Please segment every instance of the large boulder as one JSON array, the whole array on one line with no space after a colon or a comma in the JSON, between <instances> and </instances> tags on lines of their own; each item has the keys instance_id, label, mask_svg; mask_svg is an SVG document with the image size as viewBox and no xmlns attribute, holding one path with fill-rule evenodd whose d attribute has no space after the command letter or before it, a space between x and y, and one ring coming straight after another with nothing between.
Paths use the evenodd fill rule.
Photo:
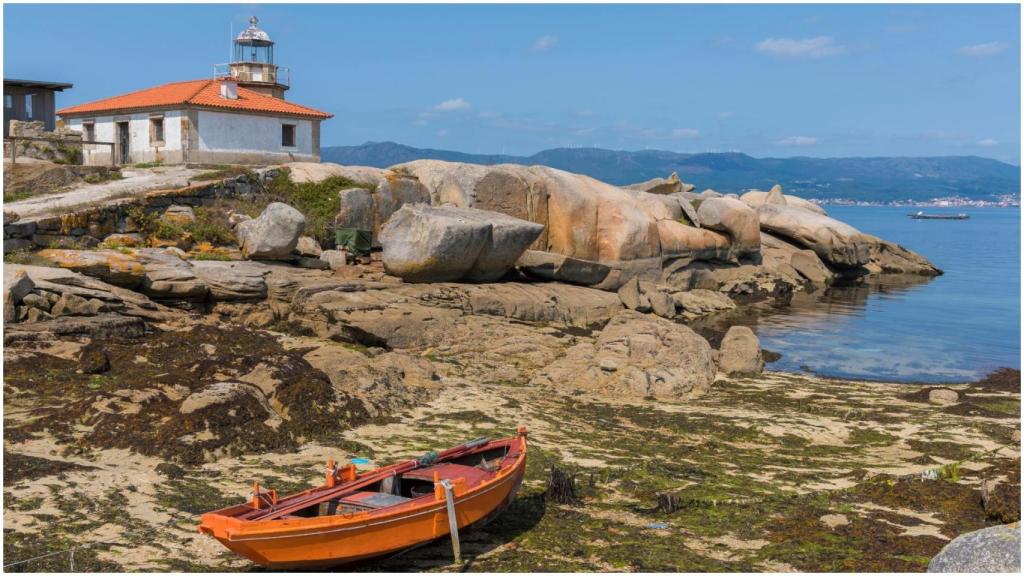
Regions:
<instances>
[{"instance_id":1,"label":"large boulder","mask_svg":"<svg viewBox=\"0 0 1024 576\"><path fill-rule=\"evenodd\" d=\"M593 342L583 342L569 349L564 356L539 372L532 382L536 385L587 389L610 394L624 395L640 398L649 396L676 399L701 394L710 389L715 373L711 347L706 340L687 327L659 317L626 310L614 316Z\"/></svg>"},{"instance_id":2,"label":"large boulder","mask_svg":"<svg viewBox=\"0 0 1024 576\"><path fill-rule=\"evenodd\" d=\"M1021 569L1021 534L1019 522L1012 525L1003 525L991 527L960 535L949 543L930 561L927 571L941 573L1019 573Z\"/></svg>"},{"instance_id":3,"label":"large boulder","mask_svg":"<svg viewBox=\"0 0 1024 576\"><path fill-rule=\"evenodd\" d=\"M382 230L383 262L387 272L410 282L440 282L464 279L478 281L494 281L503 275L543 230L540 225L498 213L446 205L437 207L420 204L407 204L394 214Z\"/></svg>"},{"instance_id":4,"label":"large boulder","mask_svg":"<svg viewBox=\"0 0 1024 576\"><path fill-rule=\"evenodd\" d=\"M305 218L301 212L284 203L274 202L267 206L258 218L241 222L236 226L235 231L243 254L246 258L254 260L276 260L289 258L296 247L305 225Z\"/></svg>"},{"instance_id":5,"label":"large boulder","mask_svg":"<svg viewBox=\"0 0 1024 576\"><path fill-rule=\"evenodd\" d=\"M431 201L435 204L446 203L498 212L544 225L545 230L531 248L602 263L633 260L659 256L660 248L655 220L649 212L653 207L638 200L637 193L604 183L589 177L542 166L503 165L485 166L429 160L419 160L397 166L392 169L416 176L430 192Z\"/></svg>"},{"instance_id":6,"label":"large boulder","mask_svg":"<svg viewBox=\"0 0 1024 576\"><path fill-rule=\"evenodd\" d=\"M759 339L749 327L743 326L732 326L726 333L720 345L719 364L720 371L730 375L752 375L761 373L764 365Z\"/></svg>"},{"instance_id":7,"label":"large boulder","mask_svg":"<svg viewBox=\"0 0 1024 576\"><path fill-rule=\"evenodd\" d=\"M702 201L697 211L701 226L714 230L727 233L731 239L732 248L739 255L745 256L759 253L761 245L759 220L756 212L746 204L734 198L722 197L720 198L709 198Z\"/></svg>"},{"instance_id":8,"label":"large boulder","mask_svg":"<svg viewBox=\"0 0 1024 576\"><path fill-rule=\"evenodd\" d=\"M490 240L485 245L473 266L467 272L463 279L479 282L492 282L501 278L517 261L523 253L544 230L542 225L512 217L498 212L442 206L440 209L458 213L468 219L474 219L484 226L491 226Z\"/></svg>"},{"instance_id":9,"label":"large boulder","mask_svg":"<svg viewBox=\"0 0 1024 576\"><path fill-rule=\"evenodd\" d=\"M781 186L776 185L770 192L766 192L759 190L754 190L747 192L740 196L740 200L755 209L767 203L779 204L811 211L823 215L827 215L826 211L818 204L796 196L783 194Z\"/></svg>"},{"instance_id":10,"label":"large boulder","mask_svg":"<svg viewBox=\"0 0 1024 576\"><path fill-rule=\"evenodd\" d=\"M874 237L862 233L849 225L824 215L793 207L766 203L757 209L761 228L784 237L812 250L826 262L841 268L849 268L861 266L868 263L877 241Z\"/></svg>"}]
</instances>

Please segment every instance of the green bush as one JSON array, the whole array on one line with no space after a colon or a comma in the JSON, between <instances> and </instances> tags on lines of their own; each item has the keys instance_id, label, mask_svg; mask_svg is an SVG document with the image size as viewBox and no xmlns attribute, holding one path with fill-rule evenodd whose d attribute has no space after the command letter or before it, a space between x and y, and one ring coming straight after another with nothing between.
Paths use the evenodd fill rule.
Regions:
<instances>
[{"instance_id":1,"label":"green bush","mask_svg":"<svg viewBox=\"0 0 1024 576\"><path fill-rule=\"evenodd\" d=\"M323 247L334 246L334 220L340 208L338 193L342 189L354 187L375 188L374 185L359 183L343 177L334 176L317 183L295 183L291 181L287 170L282 170L267 186L268 191L275 200L291 205L304 214L306 220L305 233L315 238Z\"/></svg>"},{"instance_id":2,"label":"green bush","mask_svg":"<svg viewBox=\"0 0 1024 576\"><path fill-rule=\"evenodd\" d=\"M194 221L184 226L184 230L190 234L193 240L200 243L207 242L215 246L233 244L236 238L225 213L203 207L197 207L194 211L195 217Z\"/></svg>"}]
</instances>

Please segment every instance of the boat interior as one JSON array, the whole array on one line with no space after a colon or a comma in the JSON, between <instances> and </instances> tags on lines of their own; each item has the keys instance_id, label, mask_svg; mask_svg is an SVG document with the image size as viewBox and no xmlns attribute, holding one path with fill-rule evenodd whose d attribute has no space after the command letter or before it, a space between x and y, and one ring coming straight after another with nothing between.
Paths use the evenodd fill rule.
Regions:
<instances>
[{"instance_id":1,"label":"boat interior","mask_svg":"<svg viewBox=\"0 0 1024 576\"><path fill-rule=\"evenodd\" d=\"M361 485L351 490L339 490L336 496L328 499L318 498L309 498L309 505L272 517L287 520L339 515L347 515L397 506L418 498L428 497L434 498L436 481L463 479L467 489L471 489L494 476L510 453L510 446L506 443L480 451L476 451L448 459L443 459L427 465L421 465L406 471L393 470L372 483ZM296 495L270 505L266 512L284 508L288 503L306 495ZM256 519L255 515L245 514L250 519Z\"/></svg>"}]
</instances>

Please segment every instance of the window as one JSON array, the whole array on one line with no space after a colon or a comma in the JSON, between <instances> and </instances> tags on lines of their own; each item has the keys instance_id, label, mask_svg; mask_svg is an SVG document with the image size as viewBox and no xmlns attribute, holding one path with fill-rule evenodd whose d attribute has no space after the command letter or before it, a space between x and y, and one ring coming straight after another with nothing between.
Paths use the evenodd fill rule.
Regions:
<instances>
[{"instance_id":1,"label":"window","mask_svg":"<svg viewBox=\"0 0 1024 576\"><path fill-rule=\"evenodd\" d=\"M24 96L25 102L25 118L29 120L34 119L33 110L33 106L34 94L27 94Z\"/></svg>"},{"instance_id":2,"label":"window","mask_svg":"<svg viewBox=\"0 0 1024 576\"><path fill-rule=\"evenodd\" d=\"M95 141L95 125L93 121L87 121L82 123L83 133L83 140L89 142Z\"/></svg>"},{"instance_id":3,"label":"window","mask_svg":"<svg viewBox=\"0 0 1024 576\"><path fill-rule=\"evenodd\" d=\"M7 109L12 109L13 107L13 99L12 95L8 94L4 94L4 108Z\"/></svg>"},{"instance_id":4,"label":"window","mask_svg":"<svg viewBox=\"0 0 1024 576\"><path fill-rule=\"evenodd\" d=\"M295 125L288 124L284 124L282 127L282 146L287 147L295 147Z\"/></svg>"},{"instance_id":5,"label":"window","mask_svg":"<svg viewBox=\"0 0 1024 576\"><path fill-rule=\"evenodd\" d=\"M163 117L154 117L150 119L150 137L151 145L163 145L164 141L164 121Z\"/></svg>"}]
</instances>

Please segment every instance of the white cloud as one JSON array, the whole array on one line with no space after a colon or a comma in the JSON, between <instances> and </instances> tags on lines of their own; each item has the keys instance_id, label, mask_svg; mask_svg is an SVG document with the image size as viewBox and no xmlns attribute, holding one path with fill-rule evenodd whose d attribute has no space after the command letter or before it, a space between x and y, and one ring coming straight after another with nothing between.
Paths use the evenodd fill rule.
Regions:
<instances>
[{"instance_id":1,"label":"white cloud","mask_svg":"<svg viewBox=\"0 0 1024 576\"><path fill-rule=\"evenodd\" d=\"M733 117L736 113L732 111L722 111L717 114L718 117L724 119Z\"/></svg>"},{"instance_id":2,"label":"white cloud","mask_svg":"<svg viewBox=\"0 0 1024 576\"><path fill-rule=\"evenodd\" d=\"M690 139L699 137L700 133L698 129L688 128L675 128L670 131L668 137L671 139Z\"/></svg>"},{"instance_id":3,"label":"white cloud","mask_svg":"<svg viewBox=\"0 0 1024 576\"><path fill-rule=\"evenodd\" d=\"M999 144L997 140L990 138L980 140L977 142L978 146L987 147L991 147L996 146Z\"/></svg>"},{"instance_id":4,"label":"white cloud","mask_svg":"<svg viewBox=\"0 0 1024 576\"><path fill-rule=\"evenodd\" d=\"M580 109L575 112L575 115L581 117L591 117L595 114L594 113L591 109Z\"/></svg>"},{"instance_id":5,"label":"white cloud","mask_svg":"<svg viewBox=\"0 0 1024 576\"><path fill-rule=\"evenodd\" d=\"M595 127L586 127L584 128L578 128L571 131L571 134L575 136L587 136L595 132Z\"/></svg>"},{"instance_id":6,"label":"white cloud","mask_svg":"<svg viewBox=\"0 0 1024 576\"><path fill-rule=\"evenodd\" d=\"M499 118L503 115L501 112L491 111L480 111L478 115L481 118L490 119Z\"/></svg>"},{"instance_id":7,"label":"white cloud","mask_svg":"<svg viewBox=\"0 0 1024 576\"><path fill-rule=\"evenodd\" d=\"M819 36L813 38L803 39L781 38L768 38L755 45L756 51L777 57L796 58L820 58L844 54L847 50L845 46L836 44L832 38L827 36Z\"/></svg>"},{"instance_id":8,"label":"white cloud","mask_svg":"<svg viewBox=\"0 0 1024 576\"><path fill-rule=\"evenodd\" d=\"M536 39L530 46L530 50L534 52L545 52L551 50L558 42L558 37L550 35L545 35Z\"/></svg>"},{"instance_id":9,"label":"white cloud","mask_svg":"<svg viewBox=\"0 0 1024 576\"><path fill-rule=\"evenodd\" d=\"M471 108L471 104L461 97L459 97L443 101L434 107L434 110L442 112L447 112L451 111L464 110Z\"/></svg>"},{"instance_id":10,"label":"white cloud","mask_svg":"<svg viewBox=\"0 0 1024 576\"><path fill-rule=\"evenodd\" d=\"M436 113L427 111L419 113L413 123L418 126L423 126L428 124L430 120L436 116Z\"/></svg>"},{"instance_id":11,"label":"white cloud","mask_svg":"<svg viewBox=\"0 0 1024 576\"><path fill-rule=\"evenodd\" d=\"M817 144L818 140L816 137L804 136L790 136L777 141L776 143L780 145L793 146L808 146Z\"/></svg>"},{"instance_id":12,"label":"white cloud","mask_svg":"<svg viewBox=\"0 0 1024 576\"><path fill-rule=\"evenodd\" d=\"M986 43L964 46L958 49L958 54L969 57L982 57L994 55L1004 51L1008 48L1007 43L995 42Z\"/></svg>"},{"instance_id":13,"label":"white cloud","mask_svg":"<svg viewBox=\"0 0 1024 576\"><path fill-rule=\"evenodd\" d=\"M442 137L442 138L448 136L449 132L447 129L441 129L437 131L437 136Z\"/></svg>"}]
</instances>

